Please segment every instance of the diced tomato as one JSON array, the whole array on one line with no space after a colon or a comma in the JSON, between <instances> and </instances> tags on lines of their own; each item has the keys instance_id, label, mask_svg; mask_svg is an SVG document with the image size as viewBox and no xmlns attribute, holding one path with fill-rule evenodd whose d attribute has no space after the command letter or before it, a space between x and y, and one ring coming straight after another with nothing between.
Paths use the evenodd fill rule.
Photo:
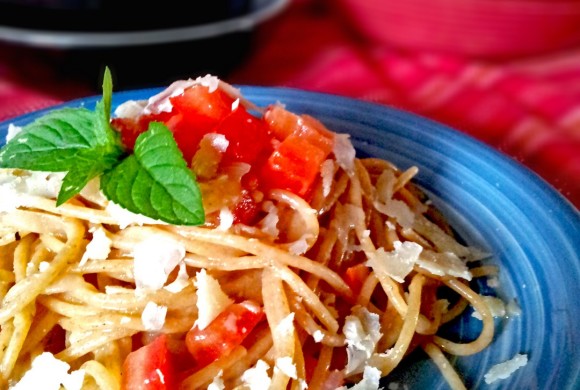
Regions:
<instances>
[{"instance_id":1,"label":"diced tomato","mask_svg":"<svg viewBox=\"0 0 580 390\"><path fill-rule=\"evenodd\" d=\"M212 92L206 87L201 85L196 85L187 89L182 94L170 98L173 108L172 112L173 116L166 121L165 123L174 134L175 139L186 161L190 164L200 142L204 135L214 131L215 127L225 118L232 113L232 107L233 99L219 89Z\"/></svg>"},{"instance_id":2,"label":"diced tomato","mask_svg":"<svg viewBox=\"0 0 580 390\"><path fill-rule=\"evenodd\" d=\"M243 162L253 164L261 154L270 154L272 150L268 128L261 118L257 118L249 113L242 107L239 107L225 118L214 128L213 132L224 135L229 142L223 161L226 163L233 162Z\"/></svg>"},{"instance_id":3,"label":"diced tomato","mask_svg":"<svg viewBox=\"0 0 580 390\"><path fill-rule=\"evenodd\" d=\"M346 269L343 276L344 281L348 284L352 291L355 298L360 292L364 283L370 272L368 267L364 264L357 264L359 265L352 266Z\"/></svg>"},{"instance_id":4,"label":"diced tomato","mask_svg":"<svg viewBox=\"0 0 580 390\"><path fill-rule=\"evenodd\" d=\"M203 117L208 123L212 122L215 124L232 112L232 104L235 100L220 89L210 92L208 87L200 85L196 85L186 89L182 94L169 98L175 113L181 113L185 115L188 120L187 115L192 114L194 120L198 120Z\"/></svg>"},{"instance_id":5,"label":"diced tomato","mask_svg":"<svg viewBox=\"0 0 580 390\"><path fill-rule=\"evenodd\" d=\"M264 113L263 117L271 132L278 140L283 140L299 128L300 120L299 116L285 109L279 105L270 105Z\"/></svg>"},{"instance_id":6,"label":"diced tomato","mask_svg":"<svg viewBox=\"0 0 580 390\"><path fill-rule=\"evenodd\" d=\"M207 327L202 330L196 327L189 331L186 336L186 345L195 362L198 369L204 367L217 359L230 353L236 346L240 345L245 338L263 318L263 312L260 306L253 302L249 301L231 304L210 323Z\"/></svg>"},{"instance_id":7,"label":"diced tomato","mask_svg":"<svg viewBox=\"0 0 580 390\"><path fill-rule=\"evenodd\" d=\"M332 134L326 129L322 123L307 115L299 116L289 112L279 106L274 106L265 113L265 121L269 126L271 132L281 139L280 143L271 154L262 170L262 182L265 187L271 189L278 188L288 190L304 198L309 192L311 187L319 173L321 165L331 152L334 142Z\"/></svg>"},{"instance_id":8,"label":"diced tomato","mask_svg":"<svg viewBox=\"0 0 580 390\"><path fill-rule=\"evenodd\" d=\"M152 342L130 353L125 359L122 370L122 390L168 390L176 388L176 375L173 357L168 347L167 335L162 334Z\"/></svg>"},{"instance_id":9,"label":"diced tomato","mask_svg":"<svg viewBox=\"0 0 580 390\"><path fill-rule=\"evenodd\" d=\"M247 190L242 190L242 195L241 199L237 202L232 213L234 217L234 223L240 223L248 225L252 225L256 220L259 213L259 209L258 204L252 197Z\"/></svg>"}]
</instances>

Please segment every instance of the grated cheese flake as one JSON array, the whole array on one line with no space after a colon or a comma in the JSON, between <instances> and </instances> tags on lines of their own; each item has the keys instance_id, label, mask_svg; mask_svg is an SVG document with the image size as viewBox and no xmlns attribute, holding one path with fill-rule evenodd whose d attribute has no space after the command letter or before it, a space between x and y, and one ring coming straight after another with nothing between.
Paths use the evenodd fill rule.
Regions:
<instances>
[{"instance_id":1,"label":"grated cheese flake","mask_svg":"<svg viewBox=\"0 0 580 390\"><path fill-rule=\"evenodd\" d=\"M335 134L333 146L333 153L339 166L345 170L349 176L354 175L354 164L356 152L350 140L350 134Z\"/></svg>"},{"instance_id":2,"label":"grated cheese flake","mask_svg":"<svg viewBox=\"0 0 580 390\"><path fill-rule=\"evenodd\" d=\"M15 137L21 132L23 128L19 126L13 125L15 124L10 123L8 126L5 142L6 143L7 143Z\"/></svg>"},{"instance_id":3,"label":"grated cheese flake","mask_svg":"<svg viewBox=\"0 0 580 390\"><path fill-rule=\"evenodd\" d=\"M167 312L167 307L158 305L154 302L149 301L146 305L142 313L141 318L142 322L144 326L147 331L158 331L162 329L164 325Z\"/></svg>"},{"instance_id":4,"label":"grated cheese flake","mask_svg":"<svg viewBox=\"0 0 580 390\"><path fill-rule=\"evenodd\" d=\"M414 265L417 261L423 249L422 246L414 242L406 241L407 242L394 241L394 250L390 252L385 252L384 248L379 248L373 253L369 253L368 259L366 264L376 272L386 274L398 282L403 283L405 278L412 270Z\"/></svg>"},{"instance_id":5,"label":"grated cheese flake","mask_svg":"<svg viewBox=\"0 0 580 390\"><path fill-rule=\"evenodd\" d=\"M276 359L275 365L275 369L280 371L288 377L293 379L297 379L297 370L295 365L291 357L287 356L281 357Z\"/></svg>"},{"instance_id":6,"label":"grated cheese flake","mask_svg":"<svg viewBox=\"0 0 580 390\"><path fill-rule=\"evenodd\" d=\"M271 379L268 374L270 367L266 362L260 359L256 362L255 366L248 369L242 374L241 379L243 384L247 386L251 390L269 390L271 382Z\"/></svg>"},{"instance_id":7,"label":"grated cheese flake","mask_svg":"<svg viewBox=\"0 0 580 390\"><path fill-rule=\"evenodd\" d=\"M79 265L84 265L89 259L98 260L106 260L111 250L112 240L108 236L106 231L102 227L98 227L95 231L92 232L92 238L86 248L85 252L82 257L80 261Z\"/></svg>"},{"instance_id":8,"label":"grated cheese flake","mask_svg":"<svg viewBox=\"0 0 580 390\"><path fill-rule=\"evenodd\" d=\"M323 196L327 197L330 193L335 172L335 167L334 160L328 159L322 163L320 172L322 180Z\"/></svg>"},{"instance_id":9,"label":"grated cheese flake","mask_svg":"<svg viewBox=\"0 0 580 390\"><path fill-rule=\"evenodd\" d=\"M80 369L69 373L70 368L69 364L56 358L51 352L44 352L35 358L32 362L31 368L26 372L19 382L9 388L12 390L28 390L32 389L55 390L60 390L62 386L66 390L81 390L85 374L84 370Z\"/></svg>"},{"instance_id":10,"label":"grated cheese flake","mask_svg":"<svg viewBox=\"0 0 580 390\"><path fill-rule=\"evenodd\" d=\"M220 209L219 218L219 224L217 228L216 229L220 231L227 231L232 227L234 220L234 216L230 209L227 207L223 207Z\"/></svg>"},{"instance_id":11,"label":"grated cheese flake","mask_svg":"<svg viewBox=\"0 0 580 390\"><path fill-rule=\"evenodd\" d=\"M169 275L182 260L185 256L185 249L184 245L177 241L162 236L152 240L144 240L135 245L133 252L133 270L137 290L157 290L162 288L166 282Z\"/></svg>"},{"instance_id":12,"label":"grated cheese flake","mask_svg":"<svg viewBox=\"0 0 580 390\"><path fill-rule=\"evenodd\" d=\"M193 325L196 326L201 330L205 329L209 324L214 319L228 306L234 302L222 290L218 281L208 274L205 269L202 269L196 273L196 279L194 284L197 289L197 299L196 303L198 310L198 318Z\"/></svg>"},{"instance_id":13,"label":"grated cheese flake","mask_svg":"<svg viewBox=\"0 0 580 390\"><path fill-rule=\"evenodd\" d=\"M504 362L492 366L484 376L484 379L487 384L491 384L499 380L506 379L514 373L518 369L525 366L528 362L528 358L526 354L516 354L513 358Z\"/></svg>"},{"instance_id":14,"label":"grated cheese flake","mask_svg":"<svg viewBox=\"0 0 580 390\"><path fill-rule=\"evenodd\" d=\"M213 381L209 385L206 390L223 390L225 389L225 385L222 378L223 374L223 370L219 370L218 374L215 376Z\"/></svg>"},{"instance_id":15,"label":"grated cheese flake","mask_svg":"<svg viewBox=\"0 0 580 390\"><path fill-rule=\"evenodd\" d=\"M345 318L345 323L343 327L343 332L346 339L347 347L347 365L345 369L346 375L362 372L368 360L375 351L378 342L382 336L380 329L380 320L378 315L361 306L355 306L352 310L352 314Z\"/></svg>"},{"instance_id":16,"label":"grated cheese flake","mask_svg":"<svg viewBox=\"0 0 580 390\"><path fill-rule=\"evenodd\" d=\"M496 297L492 296L481 296L482 300L487 304L491 312L492 316L498 318L506 316L506 307L504 302L500 299ZM482 320L482 318L479 312L475 310L472 314L472 317Z\"/></svg>"},{"instance_id":17,"label":"grated cheese flake","mask_svg":"<svg viewBox=\"0 0 580 390\"><path fill-rule=\"evenodd\" d=\"M435 275L442 276L447 276L445 275L453 276L467 280L472 280L472 275L466 265L458 256L451 252L445 252L441 253L425 250L417 260L416 264L420 267L430 272Z\"/></svg>"}]
</instances>

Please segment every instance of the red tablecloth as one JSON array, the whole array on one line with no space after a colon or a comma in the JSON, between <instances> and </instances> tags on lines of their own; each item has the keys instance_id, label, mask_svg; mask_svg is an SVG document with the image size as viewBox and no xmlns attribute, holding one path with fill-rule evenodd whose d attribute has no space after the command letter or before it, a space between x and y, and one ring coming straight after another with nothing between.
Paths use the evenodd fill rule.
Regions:
<instances>
[{"instance_id":1,"label":"red tablecloth","mask_svg":"<svg viewBox=\"0 0 580 390\"><path fill-rule=\"evenodd\" d=\"M381 103L417 113L450 125L481 140L523 163L541 176L580 209L580 49L547 54L536 58L531 57L494 62L448 54L422 51L408 51L367 41L350 28L338 14L328 7L329 2L295 1L281 14L259 27L252 53L238 68L224 78L232 83L285 86L344 95ZM88 93L83 87L61 81L31 86L21 80L9 69L0 65L0 121Z\"/></svg>"}]
</instances>

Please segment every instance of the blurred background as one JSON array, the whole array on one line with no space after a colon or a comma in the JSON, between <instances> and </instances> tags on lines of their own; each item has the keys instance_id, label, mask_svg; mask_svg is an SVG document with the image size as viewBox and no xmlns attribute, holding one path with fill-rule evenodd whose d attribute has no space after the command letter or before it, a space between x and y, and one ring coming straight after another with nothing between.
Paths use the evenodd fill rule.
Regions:
<instances>
[{"instance_id":1,"label":"blurred background","mask_svg":"<svg viewBox=\"0 0 580 390\"><path fill-rule=\"evenodd\" d=\"M580 0L218 0L197 3L195 13L183 1L167 0L160 2L133 2L105 0L0 0L0 121L31 111L100 92L100 77L105 64L113 70L116 90L164 86L175 80L212 73L231 83L242 85L281 86L337 94L389 105L434 119L473 136L523 163L541 176L580 208Z\"/></svg>"}]
</instances>

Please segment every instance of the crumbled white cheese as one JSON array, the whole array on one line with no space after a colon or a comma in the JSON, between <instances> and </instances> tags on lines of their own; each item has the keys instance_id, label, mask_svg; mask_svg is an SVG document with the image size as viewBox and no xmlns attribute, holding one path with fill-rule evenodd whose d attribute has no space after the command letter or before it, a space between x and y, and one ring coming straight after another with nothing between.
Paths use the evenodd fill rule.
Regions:
<instances>
[{"instance_id":1,"label":"crumbled white cheese","mask_svg":"<svg viewBox=\"0 0 580 390\"><path fill-rule=\"evenodd\" d=\"M214 149L222 153L226 152L229 145L229 140L224 136L226 135L215 133L209 133L203 136L203 138L208 140Z\"/></svg>"},{"instance_id":2,"label":"crumbled white cheese","mask_svg":"<svg viewBox=\"0 0 580 390\"><path fill-rule=\"evenodd\" d=\"M182 95L186 89L196 84L195 80L191 79L185 80L177 80L172 83L165 89L159 93L149 98L146 105L143 110L143 114L147 115L150 114L158 114L162 112L171 112L173 108L170 98L177 96Z\"/></svg>"},{"instance_id":3,"label":"crumbled white cheese","mask_svg":"<svg viewBox=\"0 0 580 390\"><path fill-rule=\"evenodd\" d=\"M514 317L519 316L523 313L517 302L514 298L508 302L508 303L506 307L506 316L509 317Z\"/></svg>"},{"instance_id":4,"label":"crumbled white cheese","mask_svg":"<svg viewBox=\"0 0 580 390\"><path fill-rule=\"evenodd\" d=\"M287 376L293 379L297 379L297 370L295 365L293 362L292 358L288 356L284 356L286 357L281 357L276 359L275 366L275 370L279 370L280 371Z\"/></svg>"},{"instance_id":5,"label":"crumbled white cheese","mask_svg":"<svg viewBox=\"0 0 580 390\"><path fill-rule=\"evenodd\" d=\"M324 334L322 331L318 330L316 330L312 335L315 342L319 343L320 342L324 339Z\"/></svg>"},{"instance_id":6,"label":"crumbled white cheese","mask_svg":"<svg viewBox=\"0 0 580 390\"><path fill-rule=\"evenodd\" d=\"M173 107L170 98L177 96L182 95L186 89L195 85L201 85L207 87L210 93L216 91L220 84L219 80L216 76L208 75L194 79L179 80L175 81L164 90L148 99L147 104L143 110L143 114L157 114L163 112L171 112Z\"/></svg>"},{"instance_id":7,"label":"crumbled white cheese","mask_svg":"<svg viewBox=\"0 0 580 390\"><path fill-rule=\"evenodd\" d=\"M7 143L15 137L21 132L23 128L19 126L13 125L15 124L10 123L8 126L6 137L6 143Z\"/></svg>"},{"instance_id":8,"label":"crumbled white cheese","mask_svg":"<svg viewBox=\"0 0 580 390\"><path fill-rule=\"evenodd\" d=\"M366 308L359 306L355 306L352 310L352 314L345 318L345 323L343 327L343 332L345 336L347 345L347 355L348 361L345 370L346 375L362 372L368 360L375 351L378 342L382 336L380 329L380 320L377 314L369 312Z\"/></svg>"},{"instance_id":9,"label":"crumbled white cheese","mask_svg":"<svg viewBox=\"0 0 580 390\"><path fill-rule=\"evenodd\" d=\"M512 375L515 371L524 366L528 363L528 359L526 354L516 354L513 358L509 360L495 365L490 368L488 372L484 375L484 379L487 384L491 384L499 380L505 379Z\"/></svg>"},{"instance_id":10,"label":"crumbled white cheese","mask_svg":"<svg viewBox=\"0 0 580 390\"><path fill-rule=\"evenodd\" d=\"M158 331L162 329L165 323L165 319L167 314L167 307L158 305L154 302L149 301L146 305L142 313L141 318L143 325L147 331Z\"/></svg>"},{"instance_id":11,"label":"crumbled white cheese","mask_svg":"<svg viewBox=\"0 0 580 390\"><path fill-rule=\"evenodd\" d=\"M492 316L497 318L506 316L506 307L504 302L500 299L496 297L492 296L481 296L482 300L487 304L491 312ZM481 314L476 310L472 312L472 316L480 320L482 320Z\"/></svg>"},{"instance_id":12,"label":"crumbled white cheese","mask_svg":"<svg viewBox=\"0 0 580 390\"><path fill-rule=\"evenodd\" d=\"M144 109L147 104L146 100L129 100L124 102L117 107L114 112L114 116L121 118L132 119L136 119L142 114Z\"/></svg>"},{"instance_id":13,"label":"crumbled white cheese","mask_svg":"<svg viewBox=\"0 0 580 390\"><path fill-rule=\"evenodd\" d=\"M329 195L331 190L335 172L335 167L334 160L328 159L322 163L320 172L322 180L323 196L325 197Z\"/></svg>"},{"instance_id":14,"label":"crumbled white cheese","mask_svg":"<svg viewBox=\"0 0 580 390\"><path fill-rule=\"evenodd\" d=\"M248 369L243 373L241 377L242 383L246 386L251 390L269 390L271 382L271 378L268 374L269 366L266 362L260 359L256 363L254 367Z\"/></svg>"},{"instance_id":15,"label":"crumbled white cheese","mask_svg":"<svg viewBox=\"0 0 580 390\"><path fill-rule=\"evenodd\" d=\"M213 320L228 306L233 303L233 300L228 297L222 290L218 281L206 273L206 269L202 269L196 273L196 279L194 284L197 289L197 299L196 303L198 310L198 318L195 322L195 325L201 330L205 329Z\"/></svg>"},{"instance_id":16,"label":"crumbled white cheese","mask_svg":"<svg viewBox=\"0 0 580 390\"><path fill-rule=\"evenodd\" d=\"M286 336L294 333L294 329L295 331L293 320L294 322L294 313L290 313L277 324L274 331L274 335L282 336Z\"/></svg>"},{"instance_id":17,"label":"crumbled white cheese","mask_svg":"<svg viewBox=\"0 0 580 390\"><path fill-rule=\"evenodd\" d=\"M227 207L222 207L219 214L219 224L217 228L216 229L220 231L228 231L231 227L233 224L234 220L234 216L230 209Z\"/></svg>"},{"instance_id":18,"label":"crumbled white cheese","mask_svg":"<svg viewBox=\"0 0 580 390\"><path fill-rule=\"evenodd\" d=\"M69 364L54 357L53 353L47 352L43 352L34 359L32 363L31 368L27 371L19 382L10 388L12 390L28 390L32 389L55 390L60 390L62 386L66 390L80 390L84 380L85 372L81 369L69 373L70 366Z\"/></svg>"},{"instance_id":19,"label":"crumbled white cheese","mask_svg":"<svg viewBox=\"0 0 580 390\"><path fill-rule=\"evenodd\" d=\"M169 275L175 268L185 257L185 248L183 244L169 238L159 237L152 240L145 240L135 245L133 251L134 265L134 276L137 289L146 289L157 290L163 287L166 282Z\"/></svg>"},{"instance_id":20,"label":"crumbled white cheese","mask_svg":"<svg viewBox=\"0 0 580 390\"><path fill-rule=\"evenodd\" d=\"M415 219L415 215L408 205L404 202L396 199L392 199L384 203L378 202L374 202L374 207L380 212L387 216L392 217L396 220L398 224L405 228L409 228L413 227Z\"/></svg>"},{"instance_id":21,"label":"crumbled white cheese","mask_svg":"<svg viewBox=\"0 0 580 390\"><path fill-rule=\"evenodd\" d=\"M238 108L240 103L240 99L238 98L236 99L232 102L231 110L234 111Z\"/></svg>"},{"instance_id":22,"label":"crumbled white cheese","mask_svg":"<svg viewBox=\"0 0 580 390\"><path fill-rule=\"evenodd\" d=\"M96 260L106 260L111 250L112 240L108 236L106 231L102 227L98 227L92 234L92 238L86 248L85 252L82 257L80 261L81 266L85 264L87 260L91 259Z\"/></svg>"},{"instance_id":23,"label":"crumbled white cheese","mask_svg":"<svg viewBox=\"0 0 580 390\"><path fill-rule=\"evenodd\" d=\"M206 390L223 390L225 389L225 385L223 381L222 374L223 376L223 370L220 370L216 376L215 376L213 381L209 385Z\"/></svg>"},{"instance_id":24,"label":"crumbled white cheese","mask_svg":"<svg viewBox=\"0 0 580 390\"><path fill-rule=\"evenodd\" d=\"M0 203L0 212L4 211L9 212L23 205L21 195L30 195L56 199L61 188L65 173L57 172L47 172L5 169L0 169L0 199L3 199Z\"/></svg>"},{"instance_id":25,"label":"crumbled white cheese","mask_svg":"<svg viewBox=\"0 0 580 390\"><path fill-rule=\"evenodd\" d=\"M165 222L151 218L141 214L134 213L111 201L109 201L105 209L108 214L115 220L121 229L123 229L131 225L137 225L141 226L146 224L153 225L166 224Z\"/></svg>"},{"instance_id":26,"label":"crumbled white cheese","mask_svg":"<svg viewBox=\"0 0 580 390\"><path fill-rule=\"evenodd\" d=\"M278 237L279 231L277 227L278 221L279 223L278 209L272 201L265 201L262 206L263 210L267 212L266 216L259 222L260 229L266 234L272 237Z\"/></svg>"},{"instance_id":27,"label":"crumbled white cheese","mask_svg":"<svg viewBox=\"0 0 580 390\"><path fill-rule=\"evenodd\" d=\"M363 377L360 382L359 382L347 389L353 390L379 390L380 381L382 374L380 370L374 367L370 366L365 366L363 374ZM347 390L346 386L343 386L337 390Z\"/></svg>"},{"instance_id":28,"label":"crumbled white cheese","mask_svg":"<svg viewBox=\"0 0 580 390\"><path fill-rule=\"evenodd\" d=\"M38 266L40 272L44 272L48 269L50 265L49 263L45 261L41 261Z\"/></svg>"},{"instance_id":29,"label":"crumbled white cheese","mask_svg":"<svg viewBox=\"0 0 580 390\"><path fill-rule=\"evenodd\" d=\"M431 251L424 251L421 256L417 259L416 264L422 268L430 272L435 275L442 276L448 275L470 280L472 279L472 275L466 265L458 256L451 252L447 252L439 253Z\"/></svg>"},{"instance_id":30,"label":"crumbled white cheese","mask_svg":"<svg viewBox=\"0 0 580 390\"><path fill-rule=\"evenodd\" d=\"M204 76L200 76L196 78L196 83L198 83L208 88L209 93L211 93L215 92L218 88L220 84L220 81L218 77L208 74Z\"/></svg>"},{"instance_id":31,"label":"crumbled white cheese","mask_svg":"<svg viewBox=\"0 0 580 390\"><path fill-rule=\"evenodd\" d=\"M405 278L412 270L414 265L417 261L424 247L414 242L408 241L402 243L399 241L394 241L394 250L390 252L385 252L383 248L378 248L374 253L370 253L368 257L367 266L371 267L376 272L385 273L398 282L403 283Z\"/></svg>"},{"instance_id":32,"label":"crumbled white cheese","mask_svg":"<svg viewBox=\"0 0 580 390\"><path fill-rule=\"evenodd\" d=\"M490 287L494 288L498 288L500 284L499 282L499 278L496 276L492 276L487 279L487 285Z\"/></svg>"},{"instance_id":33,"label":"crumbled white cheese","mask_svg":"<svg viewBox=\"0 0 580 390\"><path fill-rule=\"evenodd\" d=\"M350 134L335 134L334 138L333 149L333 153L339 166L346 171L349 176L354 175L354 164L356 152L350 140Z\"/></svg>"},{"instance_id":34,"label":"crumbled white cheese","mask_svg":"<svg viewBox=\"0 0 580 390\"><path fill-rule=\"evenodd\" d=\"M414 223L415 215L409 206L404 202L399 200L393 199L394 191L394 187L396 183L396 178L395 173L389 170L386 170L378 177L376 186L377 190L376 199L374 202L374 207L380 212L395 219L403 228L411 228Z\"/></svg>"}]
</instances>

